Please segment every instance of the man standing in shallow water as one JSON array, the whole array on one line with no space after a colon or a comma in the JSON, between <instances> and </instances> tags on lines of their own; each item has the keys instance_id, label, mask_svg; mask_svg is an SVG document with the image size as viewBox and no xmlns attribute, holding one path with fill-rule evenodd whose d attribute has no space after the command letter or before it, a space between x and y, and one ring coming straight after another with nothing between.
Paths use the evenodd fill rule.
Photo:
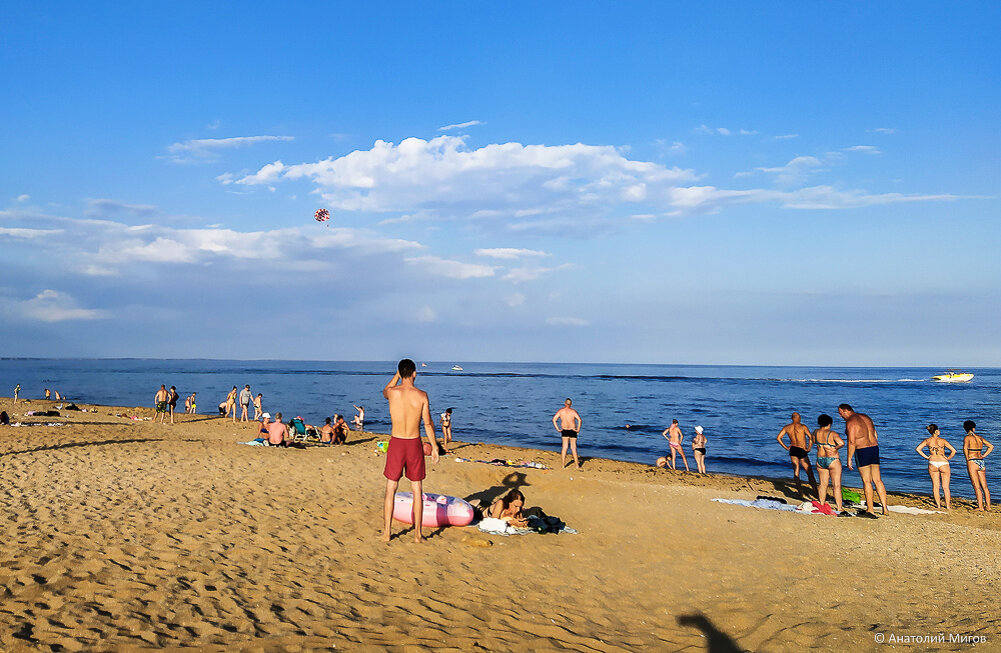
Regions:
<instances>
[{"instance_id":1,"label":"man standing in shallow water","mask_svg":"<svg viewBox=\"0 0 1001 653\"><path fill-rule=\"evenodd\" d=\"M883 508L883 516L889 515L886 491L880 475L880 463L877 433L872 420L868 415L855 412L849 404L841 404L837 410L846 423L845 429L847 442L848 469L853 469L853 454L861 477L867 512L871 515L874 507L872 486L875 485Z\"/></svg>"},{"instance_id":2,"label":"man standing in shallow water","mask_svg":"<svg viewBox=\"0 0 1001 653\"><path fill-rule=\"evenodd\" d=\"M566 467L566 458L568 443L571 449L573 458L576 468L580 470L580 465L577 450L577 438L582 425L582 421L577 411L573 409L571 399L567 398L562 409L555 414L552 420L554 426L561 434L562 443L561 458L561 469Z\"/></svg>"},{"instance_id":3,"label":"man standing in shallow water","mask_svg":"<svg viewBox=\"0 0 1001 653\"><path fill-rule=\"evenodd\" d=\"M797 490L802 496L802 489L800 477L800 470L806 470L810 484L813 488L815 495L819 497L819 488L815 479L808 455L809 451L812 447L812 441L809 429L801 423L801 416L797 411L791 414L792 420L790 424L785 425L777 436L778 443L788 450L794 471L794 477ZM783 436L789 436L790 445L786 446L782 440Z\"/></svg>"},{"instance_id":4,"label":"man standing in shallow water","mask_svg":"<svg viewBox=\"0 0 1001 653\"><path fill-rule=\"evenodd\" d=\"M387 480L384 508L384 530L380 540L390 542L395 494L404 471L411 482L413 497L414 542L424 542L422 530L423 504L422 495L422 482L426 475L423 447L420 438L420 427L422 420L431 450L432 462L436 464L440 458L427 393L415 387L416 365L411 359L402 359L398 365L398 371L382 391L388 401L392 425L391 437L387 453L384 474Z\"/></svg>"}]
</instances>

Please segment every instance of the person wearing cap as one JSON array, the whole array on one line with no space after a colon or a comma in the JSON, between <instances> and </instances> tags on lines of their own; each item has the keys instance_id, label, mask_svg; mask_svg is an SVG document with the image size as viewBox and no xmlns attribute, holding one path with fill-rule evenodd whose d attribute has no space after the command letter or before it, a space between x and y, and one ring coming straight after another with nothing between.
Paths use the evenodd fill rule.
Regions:
<instances>
[{"instance_id":1,"label":"person wearing cap","mask_svg":"<svg viewBox=\"0 0 1001 653\"><path fill-rule=\"evenodd\" d=\"M271 422L271 418L270 414L265 412L262 416L262 419L259 431L259 437L266 440L269 435L269 429Z\"/></svg>"},{"instance_id":2,"label":"person wearing cap","mask_svg":"<svg viewBox=\"0 0 1001 653\"><path fill-rule=\"evenodd\" d=\"M706 474L705 461L707 437L705 436L703 427L700 425L695 427L695 435L691 444L695 460L699 473Z\"/></svg>"}]
</instances>

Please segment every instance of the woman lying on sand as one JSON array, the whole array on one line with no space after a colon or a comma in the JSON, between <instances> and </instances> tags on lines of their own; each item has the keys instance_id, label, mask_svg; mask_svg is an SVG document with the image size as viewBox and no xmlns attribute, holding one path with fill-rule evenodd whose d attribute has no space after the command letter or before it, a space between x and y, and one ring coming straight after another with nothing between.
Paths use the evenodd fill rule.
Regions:
<instances>
[{"instance_id":1,"label":"woman lying on sand","mask_svg":"<svg viewBox=\"0 0 1001 653\"><path fill-rule=\"evenodd\" d=\"M931 437L924 439L916 448L917 453L928 460L928 471L932 481L934 499L937 507L941 509L940 490L940 485L944 493L946 511L951 509L950 482L951 471L949 461L958 453L951 444L941 437L939 428L935 424L931 424L926 427ZM929 455L925 455L922 450L925 446L929 449ZM949 455L944 454L946 449L950 451Z\"/></svg>"},{"instance_id":2,"label":"woman lying on sand","mask_svg":"<svg viewBox=\"0 0 1001 653\"><path fill-rule=\"evenodd\" d=\"M522 512L525 500L524 496L520 491L515 489L506 494L505 496L494 501L490 506L487 512L487 516L493 518L500 519L515 527L526 527L528 523Z\"/></svg>"}]
</instances>

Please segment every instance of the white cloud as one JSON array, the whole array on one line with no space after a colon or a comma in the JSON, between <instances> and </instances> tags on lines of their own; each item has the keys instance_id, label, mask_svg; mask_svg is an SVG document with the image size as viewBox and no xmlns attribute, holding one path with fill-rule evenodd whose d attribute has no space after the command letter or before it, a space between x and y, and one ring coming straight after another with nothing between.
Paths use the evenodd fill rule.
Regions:
<instances>
[{"instance_id":1,"label":"white cloud","mask_svg":"<svg viewBox=\"0 0 1001 653\"><path fill-rule=\"evenodd\" d=\"M526 299L525 295L518 293L514 293L506 299L506 304L512 308L523 305Z\"/></svg>"},{"instance_id":2,"label":"white cloud","mask_svg":"<svg viewBox=\"0 0 1001 653\"><path fill-rule=\"evenodd\" d=\"M404 259L406 263L416 266L429 274L456 279L465 279L489 277L494 276L495 268L491 266L466 263L442 258L435 256L419 256Z\"/></svg>"},{"instance_id":3,"label":"white cloud","mask_svg":"<svg viewBox=\"0 0 1001 653\"><path fill-rule=\"evenodd\" d=\"M799 137L799 134L792 133L788 134L780 135L774 137L775 140L779 140L794 139Z\"/></svg>"},{"instance_id":4,"label":"white cloud","mask_svg":"<svg viewBox=\"0 0 1001 653\"><path fill-rule=\"evenodd\" d=\"M482 125L487 123L477 120L467 121L467 122L452 124L444 126L438 128L438 131L441 132L459 129L463 129L469 127Z\"/></svg>"},{"instance_id":5,"label":"white cloud","mask_svg":"<svg viewBox=\"0 0 1001 653\"><path fill-rule=\"evenodd\" d=\"M510 260L525 257L545 257L551 255L543 251L527 249L513 248L488 248L486 249L476 249L474 253L479 256Z\"/></svg>"},{"instance_id":6,"label":"white cloud","mask_svg":"<svg viewBox=\"0 0 1001 653\"><path fill-rule=\"evenodd\" d=\"M751 130L741 129L739 133L742 135L757 135L759 132L756 130Z\"/></svg>"},{"instance_id":7,"label":"white cloud","mask_svg":"<svg viewBox=\"0 0 1001 653\"><path fill-rule=\"evenodd\" d=\"M0 227L0 236L7 236L12 238L27 239L31 239L55 236L64 232L60 229L43 229L21 228L14 228Z\"/></svg>"},{"instance_id":8,"label":"white cloud","mask_svg":"<svg viewBox=\"0 0 1001 653\"><path fill-rule=\"evenodd\" d=\"M663 154L680 155L687 153L687 148L682 142L678 141L669 142L664 139L657 139L655 143Z\"/></svg>"},{"instance_id":9,"label":"white cloud","mask_svg":"<svg viewBox=\"0 0 1001 653\"><path fill-rule=\"evenodd\" d=\"M511 282L516 284L536 280L547 274L557 271L572 268L573 264L565 263L558 266L552 267L528 267L514 268L502 277L502 280Z\"/></svg>"},{"instance_id":10,"label":"white cloud","mask_svg":"<svg viewBox=\"0 0 1001 653\"><path fill-rule=\"evenodd\" d=\"M46 289L31 299L20 302L14 310L26 319L47 322L57 322L73 320L88 320L103 319L111 316L104 310L79 308L73 298L66 294L50 289Z\"/></svg>"},{"instance_id":11,"label":"white cloud","mask_svg":"<svg viewBox=\"0 0 1001 653\"><path fill-rule=\"evenodd\" d=\"M263 142L292 141L294 137L288 136L258 135L258 136L235 137L216 139L192 139L187 141L174 143L168 146L167 150L172 156L165 157L176 163L183 163L198 159L215 158L220 150L230 149L249 146Z\"/></svg>"},{"instance_id":12,"label":"white cloud","mask_svg":"<svg viewBox=\"0 0 1001 653\"><path fill-rule=\"evenodd\" d=\"M897 128L888 128L882 127L880 128L875 128L869 131L873 132L887 135L891 135L897 132Z\"/></svg>"},{"instance_id":13,"label":"white cloud","mask_svg":"<svg viewBox=\"0 0 1001 653\"><path fill-rule=\"evenodd\" d=\"M221 125L221 121L217 119L206 125L206 128L210 130L214 130L218 129Z\"/></svg>"},{"instance_id":14,"label":"white cloud","mask_svg":"<svg viewBox=\"0 0 1001 653\"><path fill-rule=\"evenodd\" d=\"M31 196L28 194L22 194L17 196L15 201L20 203L25 202L29 200Z\"/></svg>"},{"instance_id":15,"label":"white cloud","mask_svg":"<svg viewBox=\"0 0 1001 653\"><path fill-rule=\"evenodd\" d=\"M770 168L766 167L755 168L762 172L774 174L776 182L780 185L789 185L799 183L822 166L822 162L814 156L799 156L794 158L783 166Z\"/></svg>"},{"instance_id":16,"label":"white cloud","mask_svg":"<svg viewBox=\"0 0 1001 653\"><path fill-rule=\"evenodd\" d=\"M723 127L720 127L715 130L721 135L727 136L731 135L731 131L727 128Z\"/></svg>"},{"instance_id":17,"label":"white cloud","mask_svg":"<svg viewBox=\"0 0 1001 653\"><path fill-rule=\"evenodd\" d=\"M874 146L864 145L856 145L844 148L845 151L854 152L858 152L875 155L883 154L878 148Z\"/></svg>"},{"instance_id":18,"label":"white cloud","mask_svg":"<svg viewBox=\"0 0 1001 653\"><path fill-rule=\"evenodd\" d=\"M575 317L553 317L546 319L546 324L553 326L571 326L578 327L589 326L590 323L586 320Z\"/></svg>"}]
</instances>

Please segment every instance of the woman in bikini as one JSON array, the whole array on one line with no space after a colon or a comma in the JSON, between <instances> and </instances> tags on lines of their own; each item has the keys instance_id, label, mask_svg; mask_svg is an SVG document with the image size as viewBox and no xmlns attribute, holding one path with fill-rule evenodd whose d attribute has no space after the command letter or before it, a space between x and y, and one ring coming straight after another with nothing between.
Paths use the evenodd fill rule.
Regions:
<instances>
[{"instance_id":1,"label":"woman in bikini","mask_svg":"<svg viewBox=\"0 0 1001 653\"><path fill-rule=\"evenodd\" d=\"M692 446L693 454L697 467L699 473L706 474L705 460L706 450L707 438L704 434L702 426L695 426L695 432L696 434L692 441Z\"/></svg>"},{"instance_id":2,"label":"woman in bikini","mask_svg":"<svg viewBox=\"0 0 1001 653\"><path fill-rule=\"evenodd\" d=\"M990 495L986 481L986 468L985 459L992 451L994 446L976 433L976 425L974 421L968 420L963 423L966 434L964 441L964 453L966 457L968 473L977 497L978 511L990 510Z\"/></svg>"},{"instance_id":3,"label":"woman in bikini","mask_svg":"<svg viewBox=\"0 0 1001 653\"><path fill-rule=\"evenodd\" d=\"M512 526L522 528L526 527L528 522L522 512L525 500L524 495L518 490L514 489L509 492L503 497L496 500L491 504L487 512L487 516L505 521Z\"/></svg>"},{"instance_id":4,"label":"woman in bikini","mask_svg":"<svg viewBox=\"0 0 1001 653\"><path fill-rule=\"evenodd\" d=\"M819 504L826 504L826 497L829 481L833 486L833 493L837 511L843 511L841 483L842 467L838 450L845 444L837 432L830 431L833 420L831 416L823 414L818 417L818 429L813 432L812 436L817 448L818 494Z\"/></svg>"},{"instance_id":5,"label":"woman in bikini","mask_svg":"<svg viewBox=\"0 0 1001 653\"><path fill-rule=\"evenodd\" d=\"M941 485L944 494L946 510L951 510L950 481L951 473L949 461L958 453L951 444L941 437L939 428L935 424L931 424L926 427L930 437L922 441L916 448L917 453L928 460L928 471L931 478L933 489L933 496L937 507L941 509L940 490ZM927 446L929 452L926 456L921 450ZM950 451L949 455L944 454L946 450Z\"/></svg>"},{"instance_id":6,"label":"woman in bikini","mask_svg":"<svg viewBox=\"0 0 1001 653\"><path fill-rule=\"evenodd\" d=\"M225 403L225 411L224 417L229 417L231 411L235 420L236 418L236 407L237 393L238 391L236 386L234 386L227 396Z\"/></svg>"}]
</instances>

